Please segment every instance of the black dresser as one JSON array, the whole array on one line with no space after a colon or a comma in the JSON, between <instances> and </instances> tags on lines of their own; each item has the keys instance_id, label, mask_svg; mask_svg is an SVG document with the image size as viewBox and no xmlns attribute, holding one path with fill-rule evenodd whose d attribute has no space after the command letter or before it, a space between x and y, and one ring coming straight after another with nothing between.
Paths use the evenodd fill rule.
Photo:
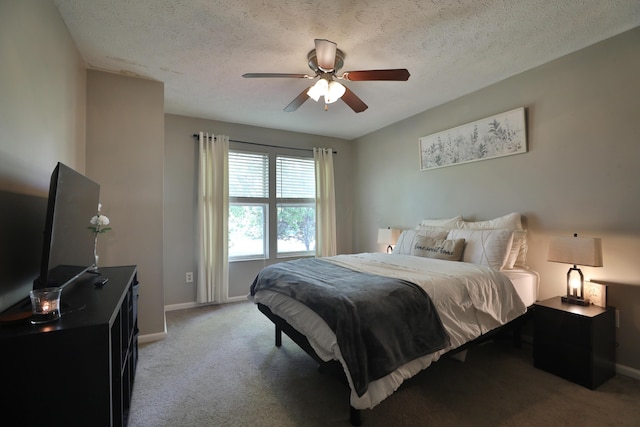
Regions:
<instances>
[{"instance_id":1,"label":"black dresser","mask_svg":"<svg viewBox=\"0 0 640 427\"><path fill-rule=\"evenodd\" d=\"M86 274L63 290L61 299L62 315L57 321L31 326L28 319L18 323L0 325L0 364L2 420L15 420L15 425L40 426L126 426L138 354L137 300L138 294L137 270L135 266L99 268L100 275ZM95 285L96 281L107 278L108 282L101 287Z\"/></svg>"}]
</instances>

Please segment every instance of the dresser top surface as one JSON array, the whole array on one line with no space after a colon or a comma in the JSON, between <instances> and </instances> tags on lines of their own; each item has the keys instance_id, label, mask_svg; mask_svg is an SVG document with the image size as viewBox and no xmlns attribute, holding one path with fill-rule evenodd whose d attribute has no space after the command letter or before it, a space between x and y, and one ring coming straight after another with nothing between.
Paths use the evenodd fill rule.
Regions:
<instances>
[{"instance_id":1,"label":"dresser top surface","mask_svg":"<svg viewBox=\"0 0 640 427\"><path fill-rule=\"evenodd\" d=\"M594 317L606 312L607 309L594 305L584 306L562 302L561 297L557 296L546 300L536 302L534 305L540 307L545 307L588 317Z\"/></svg>"},{"instance_id":2,"label":"dresser top surface","mask_svg":"<svg viewBox=\"0 0 640 427\"><path fill-rule=\"evenodd\" d=\"M122 302L126 291L137 271L136 266L125 266L121 267L115 267L99 268L100 275L86 274L63 291L61 298L61 317L57 320L32 326L27 319L19 323L0 326L0 339L11 337L78 328L95 327L109 327L117 314L117 310ZM102 287L95 286L95 282L105 278L110 280ZM26 309L30 311L30 303Z\"/></svg>"}]
</instances>

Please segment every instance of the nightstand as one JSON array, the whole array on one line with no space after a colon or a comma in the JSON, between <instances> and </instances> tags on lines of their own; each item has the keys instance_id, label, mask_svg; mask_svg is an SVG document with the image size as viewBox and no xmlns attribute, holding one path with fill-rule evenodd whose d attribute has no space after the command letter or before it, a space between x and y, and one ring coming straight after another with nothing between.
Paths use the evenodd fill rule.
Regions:
<instances>
[{"instance_id":1,"label":"nightstand","mask_svg":"<svg viewBox=\"0 0 640 427\"><path fill-rule=\"evenodd\" d=\"M534 303L534 341L533 348L534 366L591 389L596 388L615 374L615 309L611 307L603 308L593 305L585 307L561 302L561 296Z\"/></svg>"}]
</instances>

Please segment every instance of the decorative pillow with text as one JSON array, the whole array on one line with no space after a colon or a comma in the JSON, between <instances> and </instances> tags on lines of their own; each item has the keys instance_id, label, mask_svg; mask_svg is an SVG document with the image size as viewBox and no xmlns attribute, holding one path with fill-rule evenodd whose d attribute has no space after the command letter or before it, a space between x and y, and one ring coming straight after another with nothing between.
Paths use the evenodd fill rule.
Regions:
<instances>
[{"instance_id":1,"label":"decorative pillow with text","mask_svg":"<svg viewBox=\"0 0 640 427\"><path fill-rule=\"evenodd\" d=\"M457 239L453 240L441 239L423 236L417 236L414 241L414 245L411 251L411 255L453 261L461 261L465 243L465 239Z\"/></svg>"},{"instance_id":2,"label":"decorative pillow with text","mask_svg":"<svg viewBox=\"0 0 640 427\"><path fill-rule=\"evenodd\" d=\"M411 255L412 249L415 245L416 237L423 236L444 239L451 230L440 227L426 227L419 229L410 229L402 231L393 249L393 254L398 254Z\"/></svg>"}]
</instances>

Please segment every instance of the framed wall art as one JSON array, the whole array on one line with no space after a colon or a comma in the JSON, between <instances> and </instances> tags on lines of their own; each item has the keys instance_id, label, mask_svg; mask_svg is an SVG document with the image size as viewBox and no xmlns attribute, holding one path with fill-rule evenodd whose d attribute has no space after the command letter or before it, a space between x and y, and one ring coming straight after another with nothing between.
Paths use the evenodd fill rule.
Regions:
<instances>
[{"instance_id":1,"label":"framed wall art","mask_svg":"<svg viewBox=\"0 0 640 427\"><path fill-rule=\"evenodd\" d=\"M471 162L518 154L527 152L527 145L524 107L516 109L423 137L419 139L420 159L420 170L425 170L450 166Z\"/></svg>"},{"instance_id":2,"label":"framed wall art","mask_svg":"<svg viewBox=\"0 0 640 427\"><path fill-rule=\"evenodd\" d=\"M584 288L585 298L588 298L592 304L603 308L607 308L607 287L608 286L594 282L586 281L584 283Z\"/></svg>"}]
</instances>

